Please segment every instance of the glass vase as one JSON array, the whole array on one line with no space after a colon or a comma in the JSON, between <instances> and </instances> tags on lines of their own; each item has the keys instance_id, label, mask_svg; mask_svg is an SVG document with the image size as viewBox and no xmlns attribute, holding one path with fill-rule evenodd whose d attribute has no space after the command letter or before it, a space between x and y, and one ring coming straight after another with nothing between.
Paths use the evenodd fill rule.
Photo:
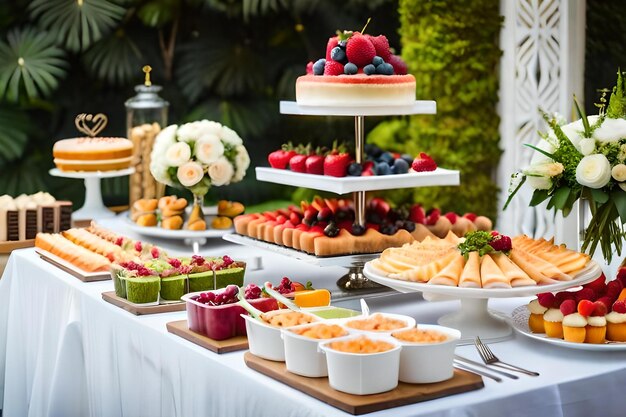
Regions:
<instances>
[{"instance_id":1,"label":"glass vase","mask_svg":"<svg viewBox=\"0 0 626 417\"><path fill-rule=\"evenodd\" d=\"M206 230L207 227L206 224L203 207L204 207L204 198L205 194L193 194L193 204L191 212L188 220L187 227L190 230Z\"/></svg>"}]
</instances>

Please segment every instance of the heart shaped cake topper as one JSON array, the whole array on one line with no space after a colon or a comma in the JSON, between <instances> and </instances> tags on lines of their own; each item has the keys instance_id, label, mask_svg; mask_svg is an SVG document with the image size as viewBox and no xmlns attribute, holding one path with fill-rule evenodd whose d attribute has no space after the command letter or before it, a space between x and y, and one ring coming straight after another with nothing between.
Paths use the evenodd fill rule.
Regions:
<instances>
[{"instance_id":1,"label":"heart shaped cake topper","mask_svg":"<svg viewBox=\"0 0 626 417\"><path fill-rule=\"evenodd\" d=\"M86 134L90 137L94 137L98 135L106 126L108 122L108 118L105 114L99 113L95 115L82 113L76 116L75 121L75 125L78 130L82 133Z\"/></svg>"}]
</instances>

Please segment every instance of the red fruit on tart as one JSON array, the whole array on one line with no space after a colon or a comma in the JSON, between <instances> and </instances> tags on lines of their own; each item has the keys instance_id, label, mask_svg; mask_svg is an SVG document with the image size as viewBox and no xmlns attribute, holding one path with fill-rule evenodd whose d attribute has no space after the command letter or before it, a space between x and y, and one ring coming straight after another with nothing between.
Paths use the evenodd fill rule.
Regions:
<instances>
[{"instance_id":1,"label":"red fruit on tart","mask_svg":"<svg viewBox=\"0 0 626 417\"><path fill-rule=\"evenodd\" d=\"M338 46L339 39L338 35L333 37L329 38L326 49L326 53L325 57L326 61L331 59L331 53L334 48Z\"/></svg>"},{"instance_id":2,"label":"red fruit on tart","mask_svg":"<svg viewBox=\"0 0 626 417\"><path fill-rule=\"evenodd\" d=\"M554 308L559 308L563 301L570 299L575 300L575 297L573 293L565 291L562 291L555 294L553 304Z\"/></svg>"},{"instance_id":3,"label":"red fruit on tart","mask_svg":"<svg viewBox=\"0 0 626 417\"><path fill-rule=\"evenodd\" d=\"M492 240L489 244L494 250L504 252L509 252L512 248L512 242L510 237L505 235L497 234Z\"/></svg>"},{"instance_id":4,"label":"red fruit on tart","mask_svg":"<svg viewBox=\"0 0 626 417\"><path fill-rule=\"evenodd\" d=\"M395 74L400 75L406 75L408 72L408 67L406 63L398 56L396 55L392 55L389 60L388 62L392 65Z\"/></svg>"},{"instance_id":5,"label":"red fruit on tart","mask_svg":"<svg viewBox=\"0 0 626 417\"><path fill-rule=\"evenodd\" d=\"M583 300L594 301L598 298L594 290L590 288L584 288L574 293L575 299L579 302Z\"/></svg>"},{"instance_id":6,"label":"red fruit on tart","mask_svg":"<svg viewBox=\"0 0 626 417\"><path fill-rule=\"evenodd\" d=\"M444 217L448 218L448 220L452 223L450 224L455 224L459 216L455 213L453 212L449 212L445 214Z\"/></svg>"},{"instance_id":7,"label":"red fruit on tart","mask_svg":"<svg viewBox=\"0 0 626 417\"><path fill-rule=\"evenodd\" d=\"M595 303L587 299L582 299L578 304L578 313L583 316L587 317L591 315L595 309Z\"/></svg>"},{"instance_id":8,"label":"red fruit on tart","mask_svg":"<svg viewBox=\"0 0 626 417\"><path fill-rule=\"evenodd\" d=\"M439 219L440 215L440 210L436 208L433 208L428 214L426 218L425 223L427 225L435 225Z\"/></svg>"},{"instance_id":9,"label":"red fruit on tart","mask_svg":"<svg viewBox=\"0 0 626 417\"><path fill-rule=\"evenodd\" d=\"M614 300L617 299L617 298L624 287L621 281L621 280L616 279L614 280L609 282L606 287L606 291L605 295L610 298Z\"/></svg>"},{"instance_id":10,"label":"red fruit on tart","mask_svg":"<svg viewBox=\"0 0 626 417\"><path fill-rule=\"evenodd\" d=\"M467 213L462 216L468 219L473 222L476 220L477 216L476 214L472 213Z\"/></svg>"},{"instance_id":11,"label":"red fruit on tart","mask_svg":"<svg viewBox=\"0 0 626 417\"><path fill-rule=\"evenodd\" d=\"M414 171L419 172L423 172L432 171L436 170L437 166L435 162L430 156L423 152L421 152L419 157L415 158L413 162L411 167Z\"/></svg>"},{"instance_id":12,"label":"red fruit on tart","mask_svg":"<svg viewBox=\"0 0 626 417\"><path fill-rule=\"evenodd\" d=\"M308 75L312 75L313 73L313 62L311 61L309 61L306 66L306 74Z\"/></svg>"},{"instance_id":13,"label":"red fruit on tart","mask_svg":"<svg viewBox=\"0 0 626 417\"><path fill-rule=\"evenodd\" d=\"M412 206L409 213L409 220L414 222L415 223L424 224L426 219L426 217L425 210L418 204Z\"/></svg>"},{"instance_id":14,"label":"red fruit on tart","mask_svg":"<svg viewBox=\"0 0 626 417\"><path fill-rule=\"evenodd\" d=\"M571 299L563 301L561 304L559 308L561 312L564 316L575 313L577 310L576 302L572 299Z\"/></svg>"}]
</instances>

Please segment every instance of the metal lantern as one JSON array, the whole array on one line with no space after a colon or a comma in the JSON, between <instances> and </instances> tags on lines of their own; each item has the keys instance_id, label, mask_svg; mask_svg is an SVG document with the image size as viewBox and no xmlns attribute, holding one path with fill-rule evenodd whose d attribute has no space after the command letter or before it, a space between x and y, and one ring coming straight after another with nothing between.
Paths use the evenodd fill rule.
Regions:
<instances>
[{"instance_id":1,"label":"metal lantern","mask_svg":"<svg viewBox=\"0 0 626 417\"><path fill-rule=\"evenodd\" d=\"M127 114L127 136L134 144L133 159L133 165L136 171L130 178L129 201L131 208L135 201L145 198L150 199L163 197L164 193L164 185L156 181L150 173L150 157L155 139L158 134L167 124L167 118L169 103L157 94L162 90L162 86L152 85L150 79L151 66L144 66L145 79L144 84L135 86L136 95L125 102Z\"/></svg>"}]
</instances>

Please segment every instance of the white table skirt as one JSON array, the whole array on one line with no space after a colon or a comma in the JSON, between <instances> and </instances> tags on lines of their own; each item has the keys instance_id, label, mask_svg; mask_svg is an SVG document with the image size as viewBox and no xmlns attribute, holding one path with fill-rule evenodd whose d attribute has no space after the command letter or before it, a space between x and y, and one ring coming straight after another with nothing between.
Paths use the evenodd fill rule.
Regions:
<instances>
[{"instance_id":1,"label":"white table skirt","mask_svg":"<svg viewBox=\"0 0 626 417\"><path fill-rule=\"evenodd\" d=\"M218 355L167 332L165 323L186 318L185 312L135 316L102 300L100 293L114 289L111 281L84 283L41 260L32 249L14 251L0 284L0 396L4 392L3 416L196 416L348 416L344 412L247 368L241 351ZM485 389L369 414L373 416L600 416L623 416L626 403L623 388L626 384L626 352L590 352L565 349L517 336L512 340L491 345L495 352L510 361L540 372L540 377L520 376L519 380L506 379L500 384L485 378ZM276 281L285 274L299 280L311 279L331 285L344 270L340 268L315 268L279 256L263 253L265 269L247 274L248 282ZM434 322L440 315L458 308L458 302L430 303L416 300L416 294L399 294L369 299L371 310L410 314L422 323ZM508 313L527 299L490 300L491 307ZM239 256L251 255L249 249L220 244L212 249ZM470 345L457 348L459 354L478 360L477 353Z\"/></svg>"}]
</instances>

